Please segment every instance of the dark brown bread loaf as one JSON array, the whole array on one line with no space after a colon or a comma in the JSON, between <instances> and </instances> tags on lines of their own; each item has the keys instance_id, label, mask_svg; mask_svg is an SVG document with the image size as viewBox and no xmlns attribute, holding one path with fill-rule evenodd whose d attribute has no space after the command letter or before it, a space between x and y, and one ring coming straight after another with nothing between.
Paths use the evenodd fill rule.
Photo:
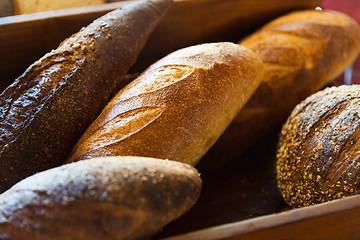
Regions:
<instances>
[{"instance_id":1,"label":"dark brown bread loaf","mask_svg":"<svg viewBox=\"0 0 360 240\"><path fill-rule=\"evenodd\" d=\"M1 239L21 240L26 239L38 240L43 239L95 240L104 239L141 239L153 235L165 225L190 209L198 199L201 189L201 180L197 171L189 165L177 162L149 158L129 157L108 157L88 160L70 164L48 170L29 177L15 185L0 196L0 231Z\"/></svg>"},{"instance_id":2,"label":"dark brown bread loaf","mask_svg":"<svg viewBox=\"0 0 360 240\"><path fill-rule=\"evenodd\" d=\"M215 169L220 163L235 159L261 138L281 125L286 119L295 105L305 98L323 87L341 73L356 59L360 50L360 27L353 19L341 13L330 11L316 11L309 10L295 12L276 19L265 26L239 43L259 54L264 64L265 72L263 81L254 94L218 141L199 164L199 168L210 170Z\"/></svg>"},{"instance_id":3,"label":"dark brown bread loaf","mask_svg":"<svg viewBox=\"0 0 360 240\"><path fill-rule=\"evenodd\" d=\"M328 201L360 193L360 146L359 142L360 130L360 85L353 85L328 88L309 97L295 108L282 128L277 157L277 176L279 188L286 202L293 207L300 207Z\"/></svg>"},{"instance_id":4,"label":"dark brown bread loaf","mask_svg":"<svg viewBox=\"0 0 360 240\"><path fill-rule=\"evenodd\" d=\"M141 75L117 94L109 103L100 115L88 129L75 146L69 158L69 162L101 156L131 155L153 157L178 161L195 165L218 138L252 94L262 79L262 64L260 60L252 51L233 43L210 43L190 47L179 50L165 57L152 65Z\"/></svg>"},{"instance_id":5,"label":"dark brown bread loaf","mask_svg":"<svg viewBox=\"0 0 360 240\"><path fill-rule=\"evenodd\" d=\"M120 79L134 62L148 36L172 1L164 0L155 0L153 1L135 1L98 19L88 26L64 41L57 49L47 54L28 68L25 73L21 76L0 95L0 191L3 191L23 178L36 172L56 166L62 163L78 139L101 111L109 99L111 94L118 87Z\"/></svg>"}]
</instances>

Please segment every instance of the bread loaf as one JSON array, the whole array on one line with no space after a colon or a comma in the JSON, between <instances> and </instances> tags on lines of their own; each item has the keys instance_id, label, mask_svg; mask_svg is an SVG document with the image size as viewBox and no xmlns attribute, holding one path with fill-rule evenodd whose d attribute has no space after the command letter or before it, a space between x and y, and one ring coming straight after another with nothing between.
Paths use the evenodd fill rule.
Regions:
<instances>
[{"instance_id":1,"label":"bread loaf","mask_svg":"<svg viewBox=\"0 0 360 240\"><path fill-rule=\"evenodd\" d=\"M307 206L360 193L360 158L359 132L360 120L360 85L353 85L328 88L311 96L296 107L282 128L277 156L277 178L279 188L286 202L293 207Z\"/></svg>"},{"instance_id":2,"label":"bread loaf","mask_svg":"<svg viewBox=\"0 0 360 240\"><path fill-rule=\"evenodd\" d=\"M34 240L45 239L59 240L68 239L80 240L117 239L143 239L154 234L169 222L180 216L195 204L201 191L201 180L198 173L193 167L178 162L147 158L129 157L110 157L77 162L48 170L29 177L15 185L0 196L0 228L1 238L17 240L30 239Z\"/></svg>"},{"instance_id":3,"label":"bread loaf","mask_svg":"<svg viewBox=\"0 0 360 240\"><path fill-rule=\"evenodd\" d=\"M0 191L3 191L23 178L39 171L61 164L81 135L100 112L119 85L121 77L135 61L137 56L148 36L171 3L167 0L156 0L152 1L137 1L129 4L102 17L66 40L55 50L47 54L28 68L25 73L3 92L0 97L0 161Z\"/></svg>"},{"instance_id":4,"label":"bread loaf","mask_svg":"<svg viewBox=\"0 0 360 240\"><path fill-rule=\"evenodd\" d=\"M279 18L271 22L239 43L259 54L264 64L264 79L254 94L218 141L199 164L202 171L211 171L224 162L236 159L257 141L281 125L286 119L296 104L324 86L345 70L358 56L360 49L360 29L358 24L351 18L341 13L330 11L323 11L308 10L294 12Z\"/></svg>"},{"instance_id":5,"label":"bread loaf","mask_svg":"<svg viewBox=\"0 0 360 240\"><path fill-rule=\"evenodd\" d=\"M173 160L195 165L198 161L213 144L225 129L258 86L262 77L262 64L259 58L249 50L234 43L210 43L185 48L172 53L152 65L136 79L117 94L108 104L100 115L86 131L74 148L67 161L71 162L101 156L129 155L153 157Z\"/></svg>"}]
</instances>

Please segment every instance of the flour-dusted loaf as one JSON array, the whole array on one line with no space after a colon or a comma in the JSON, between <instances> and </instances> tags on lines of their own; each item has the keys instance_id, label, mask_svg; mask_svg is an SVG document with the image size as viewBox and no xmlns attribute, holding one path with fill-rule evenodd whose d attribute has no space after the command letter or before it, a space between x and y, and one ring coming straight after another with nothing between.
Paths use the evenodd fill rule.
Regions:
<instances>
[{"instance_id":1,"label":"flour-dusted loaf","mask_svg":"<svg viewBox=\"0 0 360 240\"><path fill-rule=\"evenodd\" d=\"M360 27L355 21L346 15L338 12L330 11L307 10L294 12L279 18L271 22L258 31L238 43L259 54L265 66L264 80L249 101L239 113L226 131L219 140L200 163L203 170L214 170L220 162L233 160L270 132L276 130L286 119L296 104L323 87L346 69L358 56L360 49Z\"/></svg>"},{"instance_id":2,"label":"flour-dusted loaf","mask_svg":"<svg viewBox=\"0 0 360 240\"><path fill-rule=\"evenodd\" d=\"M155 0L151 1L135 1L96 20L88 26L64 41L57 49L47 54L28 68L25 73L21 76L0 95L0 191L3 191L23 178L37 172L63 163L65 158L78 139L101 111L119 85L121 78L135 61L137 56L150 33L171 3L167 0Z\"/></svg>"},{"instance_id":3,"label":"flour-dusted loaf","mask_svg":"<svg viewBox=\"0 0 360 240\"><path fill-rule=\"evenodd\" d=\"M282 128L277 156L277 174L278 186L286 202L293 207L301 207L324 202L360 193L360 146L359 142L360 132L360 85L351 85L327 88L309 97L299 104L293 111Z\"/></svg>"},{"instance_id":4,"label":"flour-dusted loaf","mask_svg":"<svg viewBox=\"0 0 360 240\"><path fill-rule=\"evenodd\" d=\"M173 160L195 165L206 152L215 142L258 86L262 78L262 63L258 56L251 51L237 44L224 42L226 43L210 43L193 46L175 51L152 65L136 79L117 94L109 103L102 112L77 143L69 157L68 162L102 156L129 155L153 157Z\"/></svg>"},{"instance_id":5,"label":"flour-dusted loaf","mask_svg":"<svg viewBox=\"0 0 360 240\"><path fill-rule=\"evenodd\" d=\"M30 239L34 240L47 239L91 240L108 239L146 239L160 230L166 224L188 211L195 203L200 195L202 182L196 169L186 164L173 161L148 158L130 157L110 157L87 160L65 165L38 173L23 180L11 188L0 196L0 228L1 238L17 240Z\"/></svg>"}]
</instances>

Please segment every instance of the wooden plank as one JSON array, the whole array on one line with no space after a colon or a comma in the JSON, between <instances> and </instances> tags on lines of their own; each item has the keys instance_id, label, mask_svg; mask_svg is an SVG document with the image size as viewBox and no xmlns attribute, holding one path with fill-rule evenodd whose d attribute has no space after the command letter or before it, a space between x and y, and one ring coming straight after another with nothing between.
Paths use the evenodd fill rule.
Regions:
<instances>
[{"instance_id":1,"label":"wooden plank","mask_svg":"<svg viewBox=\"0 0 360 240\"><path fill-rule=\"evenodd\" d=\"M242 157L222 168L210 173L202 173L203 185L203 191L197 204L184 216L166 226L156 239L177 240L196 240L231 239L247 240L270 239L282 240L291 239L297 240L308 239L360 239L360 231L357 226L360 222L360 199L359 195L313 206L296 209L290 209L283 201L277 188L275 179L276 175L275 170L277 141L280 128L259 142Z\"/></svg>"},{"instance_id":2,"label":"wooden plank","mask_svg":"<svg viewBox=\"0 0 360 240\"><path fill-rule=\"evenodd\" d=\"M199 200L191 210L180 218L164 227L163 231L157 235L155 239L182 240L243 239L247 240L264 239L342 239L360 239L360 231L357 227L360 221L360 196L355 196L309 207L294 209L290 209L283 201L276 185L276 175L275 166L279 128L262 140L245 154L222 168L210 173L201 173L203 181L203 190Z\"/></svg>"},{"instance_id":3,"label":"wooden plank","mask_svg":"<svg viewBox=\"0 0 360 240\"><path fill-rule=\"evenodd\" d=\"M306 208L291 210L283 203L276 187L274 168L275 160L275 152L278 132L275 132L244 156L213 173L202 173L204 188L199 201L190 212L167 226L157 237L167 239L282 239L360 239L360 234L356 227L360 221L360 197L356 196ZM287 12L297 9L312 8L320 4L321 0L303 0L281 1L255 0L177 0L166 16L153 33L140 56L137 64L131 71L139 71L155 60L176 49L203 42L218 41L237 41L269 20ZM0 88L3 88L19 75L33 62L52 49L57 47L62 40L107 12L122 6L129 1L101 5L0 18Z\"/></svg>"},{"instance_id":4,"label":"wooden plank","mask_svg":"<svg viewBox=\"0 0 360 240\"><path fill-rule=\"evenodd\" d=\"M314 8L321 4L321 0L291 0L287 1L275 0L270 1L265 0L184 0L175 2L169 12L149 39L148 46L152 47L145 48L140 58L143 60L155 56L158 58L166 54L179 48L199 43L221 41L238 41L272 19L288 12L298 9L303 9Z\"/></svg>"},{"instance_id":5,"label":"wooden plank","mask_svg":"<svg viewBox=\"0 0 360 240\"><path fill-rule=\"evenodd\" d=\"M109 4L101 5L101 7L95 6L67 9L5 17L0 19L0 89L4 89L9 84L17 77L23 73L28 66L46 53L57 47L63 40L90 23L95 19L116 8L123 6L127 2L121 2Z\"/></svg>"},{"instance_id":6,"label":"wooden plank","mask_svg":"<svg viewBox=\"0 0 360 240\"><path fill-rule=\"evenodd\" d=\"M276 185L275 158L278 134L278 129L250 149L247 153L236 160L212 172L206 172L200 171L201 177L203 181L203 187L201 195L195 206L187 213L178 219L166 226L156 239L180 235L184 233L196 231L235 222L240 222L249 219L281 212L289 208L283 201Z\"/></svg>"},{"instance_id":7,"label":"wooden plank","mask_svg":"<svg viewBox=\"0 0 360 240\"><path fill-rule=\"evenodd\" d=\"M1 0L0 3L0 17L10 16L14 14L14 6L12 0Z\"/></svg>"},{"instance_id":8,"label":"wooden plank","mask_svg":"<svg viewBox=\"0 0 360 240\"><path fill-rule=\"evenodd\" d=\"M328 239L326 240L351 239L360 239L360 231L358 227L360 220L360 195L313 206L291 210L276 214L269 215L248 220L215 227L187 234L166 238L168 240L203 240L218 239L247 240L268 239L287 240L285 239L300 240L306 239L309 240Z\"/></svg>"},{"instance_id":9,"label":"wooden plank","mask_svg":"<svg viewBox=\"0 0 360 240\"><path fill-rule=\"evenodd\" d=\"M50 0L52 1L46 0L12 0L14 7L15 11L15 14L27 14L31 13L48 11L69 8L80 7L92 5L97 5L104 4L107 2L104 0L83 0L79 1L67 0Z\"/></svg>"},{"instance_id":10,"label":"wooden plank","mask_svg":"<svg viewBox=\"0 0 360 240\"><path fill-rule=\"evenodd\" d=\"M321 0L293 0L289 1L247 0L176 0L169 12L164 18L151 36L133 71L140 71L155 60L176 49L203 42L226 41L236 41L271 19L291 10L298 9L313 8L320 4ZM124 1L100 5L21 15L0 18L0 91L22 73L32 63L51 50L57 47L60 42L105 13L121 6L130 1Z\"/></svg>"}]
</instances>

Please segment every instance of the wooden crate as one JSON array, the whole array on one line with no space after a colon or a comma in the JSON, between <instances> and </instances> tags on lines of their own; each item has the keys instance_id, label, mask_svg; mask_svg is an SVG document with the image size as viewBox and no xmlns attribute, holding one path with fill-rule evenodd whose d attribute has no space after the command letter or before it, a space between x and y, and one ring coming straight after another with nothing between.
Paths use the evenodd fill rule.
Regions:
<instances>
[{"instance_id":1,"label":"wooden crate","mask_svg":"<svg viewBox=\"0 0 360 240\"><path fill-rule=\"evenodd\" d=\"M275 179L275 155L278 138L279 128L247 152L244 156L214 172L201 174L204 184L202 194L198 202L188 213L166 226L161 233L155 236L155 239L268 239L360 239L360 231L356 228L360 221L360 196L355 196L309 207L290 210L283 201L277 189ZM156 60L177 49L202 42L231 41L236 42L272 19L292 10L314 8L320 4L321 0L293 0L289 1L249 0L176 0L170 10L150 37L131 72L139 72ZM128 3L128 0L107 4L0 18L0 88L3 89L22 73L33 62L52 49L57 47L61 41L105 13Z\"/></svg>"}]
</instances>

